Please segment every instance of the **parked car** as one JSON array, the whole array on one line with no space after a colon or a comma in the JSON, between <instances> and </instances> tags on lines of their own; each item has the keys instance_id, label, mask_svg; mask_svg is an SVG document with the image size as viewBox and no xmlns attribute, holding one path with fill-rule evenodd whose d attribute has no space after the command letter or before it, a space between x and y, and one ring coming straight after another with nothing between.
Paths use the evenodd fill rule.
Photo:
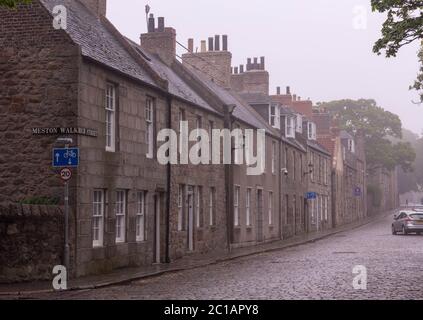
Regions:
<instances>
[{"instance_id":1,"label":"parked car","mask_svg":"<svg viewBox=\"0 0 423 320\"><path fill-rule=\"evenodd\" d=\"M405 235L412 233L420 234L423 233L423 212L419 210L409 210L405 211L401 211L394 217L394 221L392 225L392 234L395 235L400 232Z\"/></svg>"}]
</instances>

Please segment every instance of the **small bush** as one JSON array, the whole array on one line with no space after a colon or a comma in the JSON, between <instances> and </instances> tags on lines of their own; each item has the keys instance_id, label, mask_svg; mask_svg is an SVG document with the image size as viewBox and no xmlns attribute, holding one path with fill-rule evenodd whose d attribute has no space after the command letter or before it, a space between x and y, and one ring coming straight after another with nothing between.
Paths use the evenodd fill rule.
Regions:
<instances>
[{"instance_id":1,"label":"small bush","mask_svg":"<svg viewBox=\"0 0 423 320\"><path fill-rule=\"evenodd\" d=\"M20 204L31 205L58 205L60 201L60 199L58 198L40 197L32 197L30 198L25 199L21 201L20 200Z\"/></svg>"}]
</instances>

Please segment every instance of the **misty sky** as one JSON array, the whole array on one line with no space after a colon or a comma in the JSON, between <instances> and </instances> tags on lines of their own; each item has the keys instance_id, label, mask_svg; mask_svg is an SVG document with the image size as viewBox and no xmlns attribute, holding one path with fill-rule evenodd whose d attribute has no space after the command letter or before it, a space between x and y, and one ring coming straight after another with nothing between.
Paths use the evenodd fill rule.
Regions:
<instances>
[{"instance_id":1,"label":"misty sky","mask_svg":"<svg viewBox=\"0 0 423 320\"><path fill-rule=\"evenodd\" d=\"M138 42L140 33L146 32L145 6L148 2L155 17L162 16L166 17L166 26L172 26L177 30L177 41L186 44L189 37L195 38L195 47L200 47L200 41L216 34L227 34L229 38L229 49L233 55L233 65L245 64L247 57L266 56L266 66L271 78L271 93L275 92L276 85L284 88L289 85L293 92L305 99L309 97L315 102L347 98L374 98L382 107L399 115L405 127L419 134L423 131L423 106L415 105L411 102L419 100L416 92L407 90L416 77L419 65L417 59L418 43L405 47L396 58L387 59L372 53L373 43L378 39L385 16L371 12L369 0L211 0L108 0L108 17L123 34ZM363 7L367 10L367 26L364 30L355 28L355 22L361 24L363 20L357 16ZM183 53L184 49L178 48L179 53Z\"/></svg>"}]
</instances>

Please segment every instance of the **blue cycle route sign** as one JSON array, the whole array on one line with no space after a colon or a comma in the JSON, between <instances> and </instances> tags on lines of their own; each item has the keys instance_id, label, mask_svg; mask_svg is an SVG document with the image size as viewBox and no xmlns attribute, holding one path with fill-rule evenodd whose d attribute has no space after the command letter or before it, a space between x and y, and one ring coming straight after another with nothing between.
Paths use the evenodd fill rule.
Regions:
<instances>
[{"instance_id":1,"label":"blue cycle route sign","mask_svg":"<svg viewBox=\"0 0 423 320\"><path fill-rule=\"evenodd\" d=\"M64 148L62 149L53 149L53 167L59 168L66 167L78 167L79 163L79 149L77 148Z\"/></svg>"}]
</instances>

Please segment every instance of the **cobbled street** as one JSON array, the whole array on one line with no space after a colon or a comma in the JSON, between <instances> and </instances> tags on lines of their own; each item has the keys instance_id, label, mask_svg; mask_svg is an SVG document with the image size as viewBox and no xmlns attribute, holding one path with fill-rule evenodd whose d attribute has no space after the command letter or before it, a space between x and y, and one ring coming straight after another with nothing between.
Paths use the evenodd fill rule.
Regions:
<instances>
[{"instance_id":1,"label":"cobbled street","mask_svg":"<svg viewBox=\"0 0 423 320\"><path fill-rule=\"evenodd\" d=\"M135 281L130 284L94 290L60 293L38 297L50 299L213 299L423 299L423 236L411 235L405 236L401 235L395 236L391 235L391 217L386 217L358 229L340 233L314 243L299 246L280 251L252 256L214 265L143 280ZM368 274L368 290L353 290L353 268L358 265L366 266Z\"/></svg>"}]
</instances>

